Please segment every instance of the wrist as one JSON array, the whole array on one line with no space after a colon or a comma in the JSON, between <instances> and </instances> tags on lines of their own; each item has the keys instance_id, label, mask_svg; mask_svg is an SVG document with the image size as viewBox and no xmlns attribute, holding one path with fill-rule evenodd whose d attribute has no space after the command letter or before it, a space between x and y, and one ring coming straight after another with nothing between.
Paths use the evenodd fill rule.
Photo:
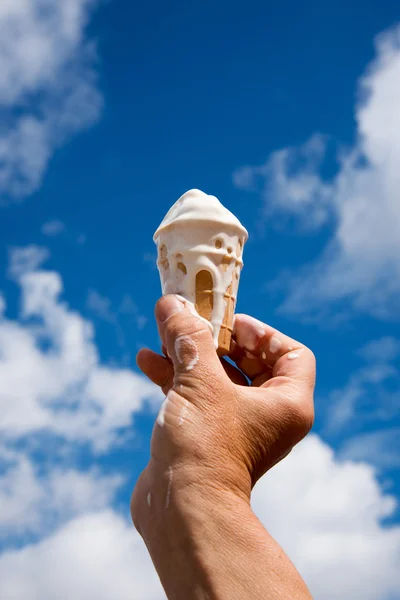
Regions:
<instances>
[{"instance_id":1,"label":"wrist","mask_svg":"<svg viewBox=\"0 0 400 600\"><path fill-rule=\"evenodd\" d=\"M238 524L247 531L250 523L256 520L249 503L248 499L236 495L229 490L219 489L215 486L200 486L193 482L188 485L181 485L179 472L172 472L172 481L170 473L166 473L153 488L149 505L147 501L142 506L139 529L168 597L182 599L229 598L218 591L221 570L227 570L231 579L235 578L235 565L234 556L236 549ZM179 583L179 595L174 593ZM216 569L218 561L221 565Z\"/></svg>"},{"instance_id":2,"label":"wrist","mask_svg":"<svg viewBox=\"0 0 400 600\"><path fill-rule=\"evenodd\" d=\"M174 493L181 492L183 496L191 493L202 496L206 499L211 495L220 494L232 495L241 498L249 504L252 487L252 479L249 471L245 463L226 453L211 450L204 455L184 457L180 456L176 458L170 456L168 461L163 457L153 455L146 469L146 475L149 488L157 487L164 480L169 480L171 471L174 483L173 487Z\"/></svg>"},{"instance_id":3,"label":"wrist","mask_svg":"<svg viewBox=\"0 0 400 600\"><path fill-rule=\"evenodd\" d=\"M165 471L157 473L158 479L154 479L154 470L145 471L135 490L136 517L135 522L145 542L168 598L179 600L190 598L197 600L209 599L230 600L234 597L240 600L271 600L276 598L276 590L282 590L281 597L309 600L310 596L301 578L282 550L263 527L251 509L248 498L215 485L202 486L192 478L189 484L179 469ZM151 482L150 504L146 499Z\"/></svg>"},{"instance_id":4,"label":"wrist","mask_svg":"<svg viewBox=\"0 0 400 600\"><path fill-rule=\"evenodd\" d=\"M231 507L233 511L240 508L250 510L250 495L251 485L250 478L244 483L237 481L233 473L228 469L218 473L204 466L175 465L167 467L152 460L142 474L134 492L135 516L135 524L144 538L148 530L151 535L151 529L168 528L170 520L179 520L189 525L192 519L196 521L200 516L207 514L216 507Z\"/></svg>"}]
</instances>

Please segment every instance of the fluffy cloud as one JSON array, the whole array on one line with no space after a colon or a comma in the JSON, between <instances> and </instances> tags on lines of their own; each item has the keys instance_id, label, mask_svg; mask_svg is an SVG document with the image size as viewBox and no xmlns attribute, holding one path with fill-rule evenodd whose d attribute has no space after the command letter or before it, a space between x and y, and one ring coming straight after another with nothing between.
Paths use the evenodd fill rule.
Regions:
<instances>
[{"instance_id":1,"label":"fluffy cloud","mask_svg":"<svg viewBox=\"0 0 400 600\"><path fill-rule=\"evenodd\" d=\"M13 440L37 432L47 432L66 439L89 443L98 451L106 450L117 438L122 429L130 426L135 413L141 410L146 402L157 403L160 397L152 384L139 375L128 369L113 368L101 365L94 339L93 326L59 300L63 285L60 277L56 272L18 270L22 296L20 321L12 321L3 317L0 323L0 430L5 438Z\"/></svg>"},{"instance_id":2,"label":"fluffy cloud","mask_svg":"<svg viewBox=\"0 0 400 600\"><path fill-rule=\"evenodd\" d=\"M9 263L8 274L12 279L17 279L25 273L37 270L43 263L47 261L50 255L49 250L46 248L32 244L25 247L14 247L9 249Z\"/></svg>"},{"instance_id":3,"label":"fluffy cloud","mask_svg":"<svg viewBox=\"0 0 400 600\"><path fill-rule=\"evenodd\" d=\"M94 467L84 470L70 464L71 449L84 443L96 452L109 452L124 439L122 434L147 401L158 407L160 397L146 380L129 369L111 368L101 363L95 343L93 326L61 300L62 282L59 274L38 269L40 249L20 250L11 254L14 279L21 289L21 311L18 321L0 317L0 424L2 441L0 489L2 552L0 556L0 597L16 600L46 599L127 598L161 600L165 597L144 545L133 526L111 508L115 494L125 477L117 468L107 474ZM253 494L253 507L260 518L289 554L319 600L332 600L339 597L369 600L388 600L400 594L400 580L397 567L400 557L400 528L382 525L381 521L394 513L395 501L381 491L371 466L351 461L339 462L331 449L316 436L311 436L258 484ZM383 368L391 372L397 349L396 340L383 338L364 348L361 354L381 371L374 374L370 364L365 367L372 379L381 380ZM54 440L55 458L47 445L41 445L44 436ZM38 455L34 440L52 457ZM346 453L358 459L363 456L353 448Z\"/></svg>"},{"instance_id":4,"label":"fluffy cloud","mask_svg":"<svg viewBox=\"0 0 400 600\"><path fill-rule=\"evenodd\" d=\"M235 176L236 184L247 189L261 188L267 209L272 216L289 216L304 227L316 228L332 216L333 235L320 257L313 263L301 269L299 273L283 282L289 293L281 308L288 313L314 315L323 307L342 299L359 311L365 311L382 318L399 316L400 264L398 257L400 253L400 204L398 200L400 185L400 115L400 26L378 36L376 40L376 56L359 82L359 102L356 108L357 141L354 147L338 155L338 172L332 181L326 182L320 177L320 167L324 152L324 138L317 135L301 148L287 148L274 153L263 166L242 168Z\"/></svg>"},{"instance_id":5,"label":"fluffy cloud","mask_svg":"<svg viewBox=\"0 0 400 600\"><path fill-rule=\"evenodd\" d=\"M233 178L237 187L253 191L261 191L265 199L264 212L265 219L274 219L279 216L279 225L298 225L302 231L312 231L321 226L328 218L331 211L332 191L329 185L323 183L318 173L320 167L323 161L328 139L320 134L315 134L300 148L290 147L274 152L265 164L258 167L243 167L234 173ZM287 220L282 223L282 216ZM278 218L274 223L278 226Z\"/></svg>"},{"instance_id":6,"label":"fluffy cloud","mask_svg":"<svg viewBox=\"0 0 400 600\"><path fill-rule=\"evenodd\" d=\"M43 464L39 467L24 453L6 450L9 459L8 464L0 478L0 504L2 508L0 515L0 540L3 546L30 534L43 535L76 515L108 506L114 498L115 491L122 483L122 478L119 474L105 475L95 468L87 472L69 468L62 468L59 464L43 475L44 468Z\"/></svg>"},{"instance_id":7,"label":"fluffy cloud","mask_svg":"<svg viewBox=\"0 0 400 600\"><path fill-rule=\"evenodd\" d=\"M123 443L125 433L133 434L133 417L148 403L156 409L162 396L157 389L142 376L128 369L112 368L102 364L95 344L93 325L61 301L62 281L58 273L39 270L39 265L47 256L47 250L36 246L11 249L9 273L21 289L20 315L17 321L4 316L5 299L1 296L0 327L0 503L2 507L0 518L0 539L3 545L12 544L28 535L45 535L76 515L108 506L125 478L118 472L104 474L98 466L82 470L72 464L74 452L86 447L86 452L105 453Z\"/></svg>"},{"instance_id":8,"label":"fluffy cloud","mask_svg":"<svg viewBox=\"0 0 400 600\"><path fill-rule=\"evenodd\" d=\"M307 582L316 600L335 600L339 598L351 598L355 600L388 600L400 594L400 576L397 568L400 558L400 528L381 524L395 509L395 500L382 492L369 465L337 461L331 448L314 435L307 438L289 456L258 483L253 493L252 504L257 515L290 556ZM0 557L0 596L17 600L49 600L56 597L60 600L93 598L122 600L132 598L139 600L163 600L165 596L142 541L131 525L111 510L103 510L76 517L52 534L37 543L3 553Z\"/></svg>"},{"instance_id":9,"label":"fluffy cloud","mask_svg":"<svg viewBox=\"0 0 400 600\"><path fill-rule=\"evenodd\" d=\"M23 197L37 189L41 182L49 160L55 149L74 134L94 123L99 117L102 106L102 99L97 87L97 77L95 69L96 56L93 45L85 39L85 28L92 8L97 4L97 0L2 0L0 7L0 29L2 33L0 44L0 108L3 126L0 136L0 201Z\"/></svg>"},{"instance_id":10,"label":"fluffy cloud","mask_svg":"<svg viewBox=\"0 0 400 600\"><path fill-rule=\"evenodd\" d=\"M351 462L338 462L331 448L314 435L307 438L289 456L258 483L254 491L252 503L254 510L270 532L285 549L307 582L315 600L336 600L340 598L350 598L354 600L385 600L399 597L400 593L400 526L387 527L381 524L381 520L392 515L395 509L395 500L381 491L370 465Z\"/></svg>"},{"instance_id":11,"label":"fluffy cloud","mask_svg":"<svg viewBox=\"0 0 400 600\"><path fill-rule=\"evenodd\" d=\"M164 600L165 596L142 540L133 528L132 524L128 523L113 511L107 510L88 514L73 520L50 537L37 544L28 546L20 550L10 551L0 556L0 596L9 600L54 600L86 600L90 599L103 600Z\"/></svg>"},{"instance_id":12,"label":"fluffy cloud","mask_svg":"<svg viewBox=\"0 0 400 600\"><path fill-rule=\"evenodd\" d=\"M0 597L18 600L33 598L133 598L164 598L161 588L144 546L133 527L109 508L126 477L116 469L104 472L93 453L99 452L111 454L124 441L126 432L131 432L134 417L147 403L156 410L162 397L157 389L142 376L128 369L111 368L101 363L95 343L93 325L61 301L62 281L59 273L40 270L40 264L49 255L43 247L32 246L11 249L9 273L21 290L20 313L16 321L4 316L5 299L1 295L0 326L0 489ZM79 450L92 457L90 467L79 468Z\"/></svg>"}]
</instances>

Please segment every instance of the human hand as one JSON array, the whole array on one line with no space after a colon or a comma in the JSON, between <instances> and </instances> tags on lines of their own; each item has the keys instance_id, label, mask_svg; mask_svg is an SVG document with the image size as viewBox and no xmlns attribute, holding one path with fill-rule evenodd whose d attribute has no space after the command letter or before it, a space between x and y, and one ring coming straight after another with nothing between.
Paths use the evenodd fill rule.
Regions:
<instances>
[{"instance_id":1,"label":"human hand","mask_svg":"<svg viewBox=\"0 0 400 600\"><path fill-rule=\"evenodd\" d=\"M311 351L303 345L249 316L236 314L230 358L238 368L217 356L210 331L205 321L196 316L191 305L171 295L161 298L156 307L156 316L160 335L166 356L161 356L147 349L141 350L137 357L138 366L152 381L161 387L166 396L153 430L151 446L151 460L137 483L132 500L132 517L138 516L140 501L165 473L173 473L175 487L191 486L206 491L227 491L249 501L251 489L260 477L287 454L309 432L313 422L313 392L315 380L315 359Z\"/></svg>"}]
</instances>

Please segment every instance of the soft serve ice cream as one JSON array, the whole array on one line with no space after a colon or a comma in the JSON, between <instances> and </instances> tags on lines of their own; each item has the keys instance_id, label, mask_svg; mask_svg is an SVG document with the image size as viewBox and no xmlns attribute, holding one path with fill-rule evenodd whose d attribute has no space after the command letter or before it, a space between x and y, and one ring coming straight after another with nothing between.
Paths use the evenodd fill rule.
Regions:
<instances>
[{"instance_id":1,"label":"soft serve ice cream","mask_svg":"<svg viewBox=\"0 0 400 600\"><path fill-rule=\"evenodd\" d=\"M221 204L217 198L194 189L187 192L171 207L154 235L154 239L158 249L157 265L160 273L163 294L175 293L182 296L196 307L197 312L211 324L215 345L220 355L229 352L234 313L241 270L243 266L243 247L248 237L248 233L235 216Z\"/></svg>"}]
</instances>

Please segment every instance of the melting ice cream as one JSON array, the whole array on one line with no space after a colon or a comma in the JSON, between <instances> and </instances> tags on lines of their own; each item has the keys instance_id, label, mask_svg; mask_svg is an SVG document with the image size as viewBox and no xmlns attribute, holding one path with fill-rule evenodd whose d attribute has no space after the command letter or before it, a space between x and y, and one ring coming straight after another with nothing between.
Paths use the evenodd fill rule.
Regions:
<instances>
[{"instance_id":1,"label":"melting ice cream","mask_svg":"<svg viewBox=\"0 0 400 600\"><path fill-rule=\"evenodd\" d=\"M193 304L200 315L211 323L215 345L221 355L229 351L233 320L241 269L243 265L243 248L249 234L237 218L215 197L194 189L187 192L171 207L154 235L158 250L157 264L160 274L163 294L175 293L180 295Z\"/></svg>"}]
</instances>

